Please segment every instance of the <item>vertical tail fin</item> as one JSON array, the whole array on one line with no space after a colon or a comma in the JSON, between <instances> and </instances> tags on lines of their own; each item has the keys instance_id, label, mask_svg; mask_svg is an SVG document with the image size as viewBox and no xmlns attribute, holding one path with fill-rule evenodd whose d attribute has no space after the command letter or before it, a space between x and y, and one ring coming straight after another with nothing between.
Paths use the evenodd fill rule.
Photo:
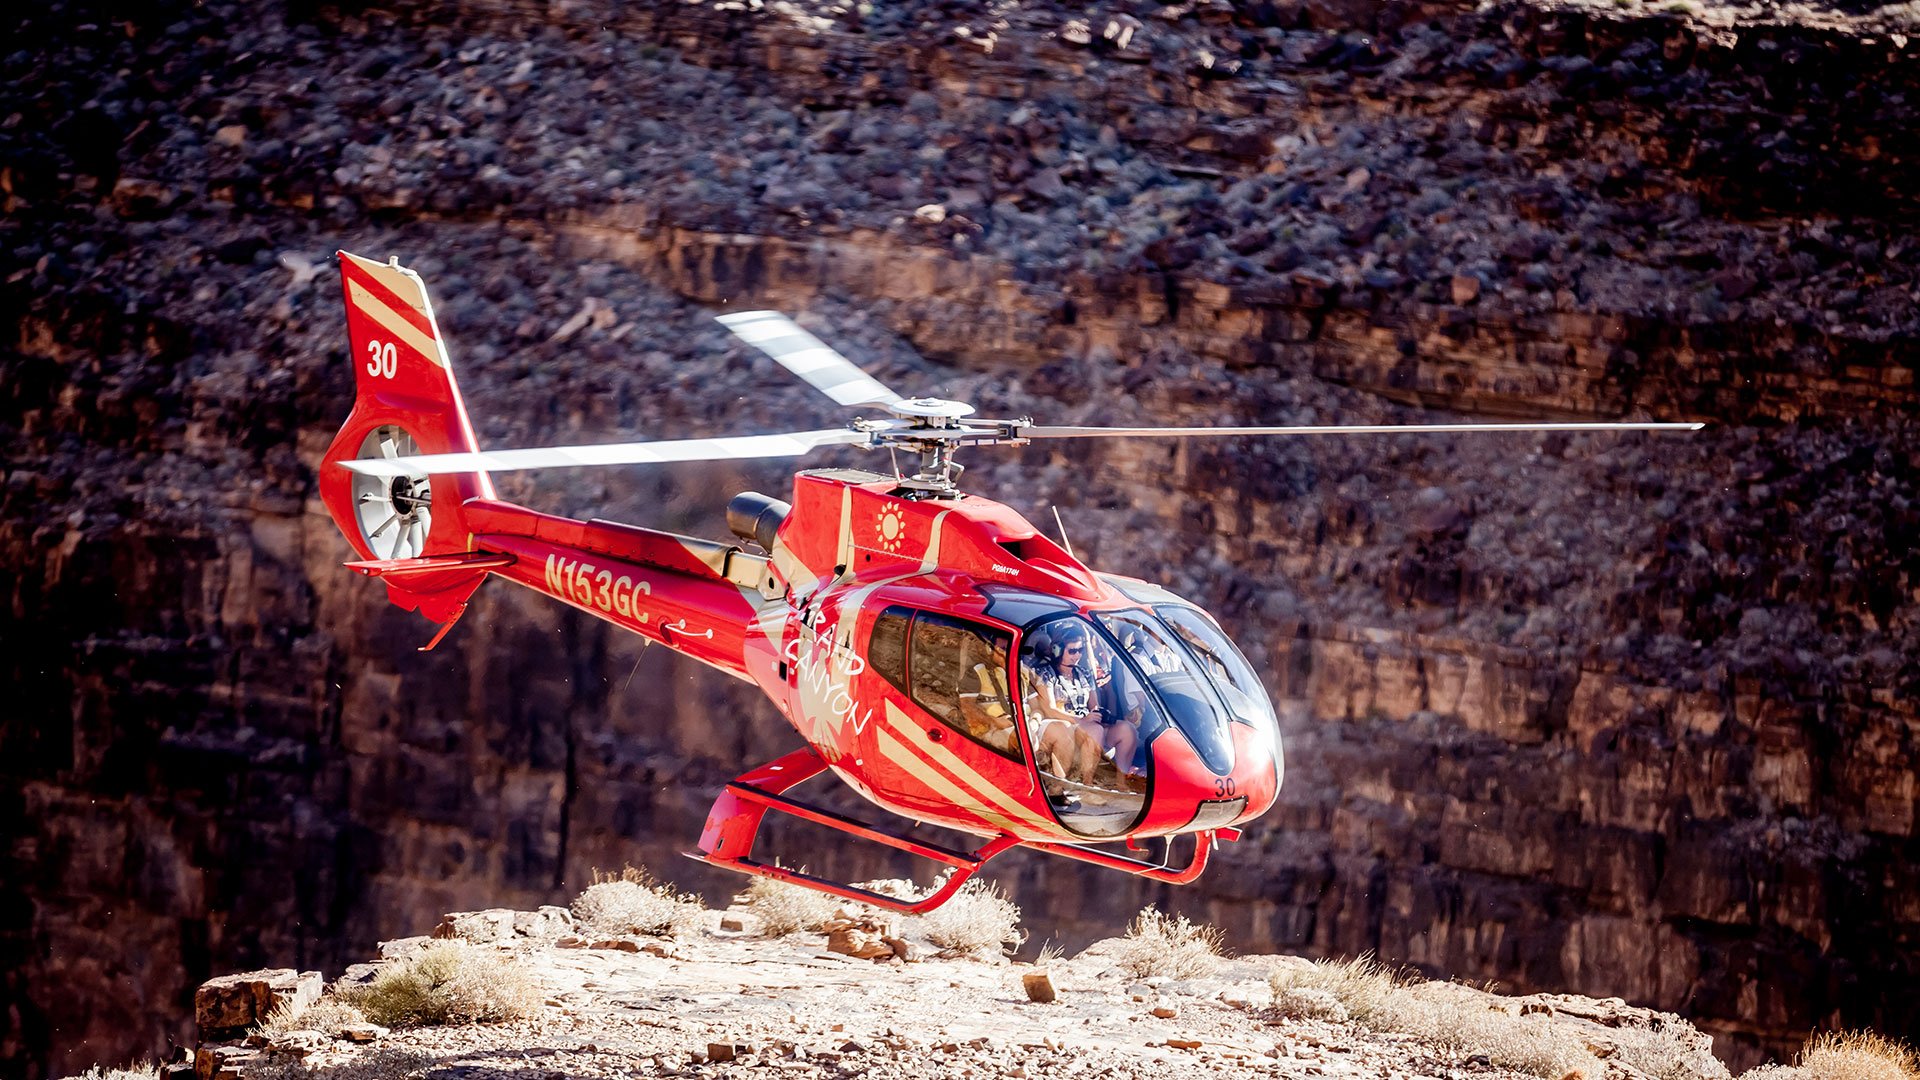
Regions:
<instances>
[{"instance_id":1,"label":"vertical tail fin","mask_svg":"<svg viewBox=\"0 0 1920 1080\"><path fill-rule=\"evenodd\" d=\"M337 466L339 461L365 457L474 451L478 449L421 277L393 261L383 264L342 251L338 253L357 390L354 408L323 458L319 477L320 497L361 559L386 560L465 552L470 546L461 508L469 497L494 497L485 473L442 476L364 477Z\"/></svg>"}]
</instances>

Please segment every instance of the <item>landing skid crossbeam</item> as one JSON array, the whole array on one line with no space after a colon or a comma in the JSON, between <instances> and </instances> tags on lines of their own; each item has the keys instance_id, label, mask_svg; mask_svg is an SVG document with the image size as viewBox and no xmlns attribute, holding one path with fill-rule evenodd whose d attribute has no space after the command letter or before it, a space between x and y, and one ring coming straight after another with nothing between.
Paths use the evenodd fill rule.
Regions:
<instances>
[{"instance_id":1,"label":"landing skid crossbeam","mask_svg":"<svg viewBox=\"0 0 1920 1080\"><path fill-rule=\"evenodd\" d=\"M932 910L950 899L985 862L1021 842L1010 834L994 838L973 852L962 852L893 833L786 796L784 792L826 770L826 763L812 747L805 747L752 770L729 783L711 810L697 848L687 855L717 867L776 879L891 910L917 914ZM754 859L751 851L759 827L769 810L783 813L947 865L952 871L937 889L918 899L899 898Z\"/></svg>"}]
</instances>

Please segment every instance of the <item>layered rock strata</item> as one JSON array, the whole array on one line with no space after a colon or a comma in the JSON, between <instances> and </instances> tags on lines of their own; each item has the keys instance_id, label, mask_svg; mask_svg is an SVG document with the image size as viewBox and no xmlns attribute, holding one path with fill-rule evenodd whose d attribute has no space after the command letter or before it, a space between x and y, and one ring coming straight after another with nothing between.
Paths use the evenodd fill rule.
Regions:
<instances>
[{"instance_id":1,"label":"layered rock strata","mask_svg":"<svg viewBox=\"0 0 1920 1080\"><path fill-rule=\"evenodd\" d=\"M738 885L679 859L724 779L795 741L757 696L504 587L491 588L440 651L416 654L428 632L337 566L349 553L313 500L313 467L351 398L331 249L398 254L428 276L483 441L507 446L839 422L709 322L719 304L786 307L893 385L1065 423L1393 420L1434 405L1469 415L1612 416L1638 411L1711 422L1694 438L1145 445L971 460L970 485L1041 519L1055 502L1095 564L1168 582L1221 615L1285 706L1290 769L1281 805L1192 890L1158 892L1056 862L1009 856L999 877L1073 943L1106 936L1150 898L1220 923L1240 950L1365 951L1459 978L1611 996L1686 1013L1739 1065L1836 1023L1913 1032L1915 963L1915 479L1909 103L1905 47L1840 12L1805 26L1527 8L1115 7L1106 21L1036 6L998 16L892 4L857 26L841 13L418 6L389 11L158 4L138 12L59 4L16 19L0 136L5 184L0 523L1 652L17 704L0 730L0 1055L10 1075L65 1074L185 1038L193 987L212 971L271 965L336 971L371 942L478 899L530 908L630 860L718 897ZM782 489L778 468L506 480L505 493L545 508L722 535L716 491ZM903 868L798 832L787 838L816 871L860 879Z\"/></svg>"}]
</instances>

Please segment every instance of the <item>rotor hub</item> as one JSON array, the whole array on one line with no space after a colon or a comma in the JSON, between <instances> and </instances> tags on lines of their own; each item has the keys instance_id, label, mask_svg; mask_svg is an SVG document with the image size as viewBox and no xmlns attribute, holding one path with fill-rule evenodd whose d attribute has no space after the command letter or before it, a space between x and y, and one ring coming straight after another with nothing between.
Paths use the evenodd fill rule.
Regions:
<instances>
[{"instance_id":1,"label":"rotor hub","mask_svg":"<svg viewBox=\"0 0 1920 1080\"><path fill-rule=\"evenodd\" d=\"M427 487L426 477L400 476L393 479L389 489L389 497L396 512L401 513L404 522L420 509L430 504L431 494Z\"/></svg>"},{"instance_id":2,"label":"rotor hub","mask_svg":"<svg viewBox=\"0 0 1920 1080\"><path fill-rule=\"evenodd\" d=\"M946 399L922 397L895 401L885 407L895 415L908 419L933 421L944 420L955 420L974 414L975 408L967 403Z\"/></svg>"}]
</instances>

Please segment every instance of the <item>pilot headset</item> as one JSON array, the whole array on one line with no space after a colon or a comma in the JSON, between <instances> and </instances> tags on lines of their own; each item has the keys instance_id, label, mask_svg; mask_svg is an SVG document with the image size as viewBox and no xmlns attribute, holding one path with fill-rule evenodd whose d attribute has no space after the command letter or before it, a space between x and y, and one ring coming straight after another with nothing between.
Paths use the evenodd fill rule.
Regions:
<instances>
[{"instance_id":1,"label":"pilot headset","mask_svg":"<svg viewBox=\"0 0 1920 1080\"><path fill-rule=\"evenodd\" d=\"M1055 641L1054 636L1047 630L1043 629L1028 634L1022 650L1050 662L1057 661L1062 648Z\"/></svg>"},{"instance_id":2,"label":"pilot headset","mask_svg":"<svg viewBox=\"0 0 1920 1080\"><path fill-rule=\"evenodd\" d=\"M1058 664L1069 646L1078 645L1082 646L1082 656L1080 668L1086 667L1090 658L1091 646L1086 633L1081 628L1070 625L1061 626L1057 632L1049 632L1046 656L1051 663Z\"/></svg>"}]
</instances>

